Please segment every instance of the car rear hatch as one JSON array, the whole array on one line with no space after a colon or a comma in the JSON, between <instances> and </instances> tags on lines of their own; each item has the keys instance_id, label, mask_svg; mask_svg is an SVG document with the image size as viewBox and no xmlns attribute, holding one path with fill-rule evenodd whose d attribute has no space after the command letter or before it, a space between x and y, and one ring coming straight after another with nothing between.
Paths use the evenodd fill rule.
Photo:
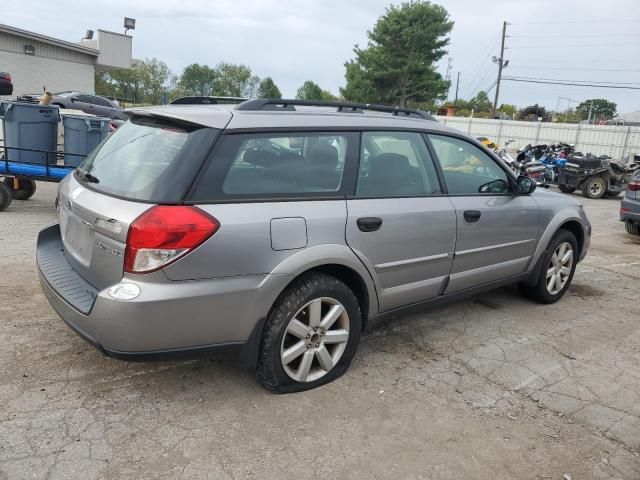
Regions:
<instances>
[{"instance_id":1,"label":"car rear hatch","mask_svg":"<svg viewBox=\"0 0 640 480\"><path fill-rule=\"evenodd\" d=\"M127 236L133 221L156 204L180 204L212 147L220 130L157 117L135 115L94 150L73 174L62 182L57 200L62 244L67 260L74 270L98 290L119 282L123 276Z\"/></svg>"}]
</instances>

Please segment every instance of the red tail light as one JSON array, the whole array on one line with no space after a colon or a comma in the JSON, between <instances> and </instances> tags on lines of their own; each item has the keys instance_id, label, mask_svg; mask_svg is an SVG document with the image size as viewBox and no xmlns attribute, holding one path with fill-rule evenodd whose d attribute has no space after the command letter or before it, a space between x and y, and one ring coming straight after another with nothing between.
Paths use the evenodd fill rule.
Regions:
<instances>
[{"instance_id":1,"label":"red tail light","mask_svg":"<svg viewBox=\"0 0 640 480\"><path fill-rule=\"evenodd\" d=\"M620 210L620 214L626 213L630 213L631 211L631 209L629 208L625 208L621 207Z\"/></svg>"},{"instance_id":2,"label":"red tail light","mask_svg":"<svg viewBox=\"0 0 640 480\"><path fill-rule=\"evenodd\" d=\"M148 273L164 267L190 252L209 238L220 228L219 222L205 212L195 207L189 206L155 206L140 216L132 223L128 232L124 266L126 272L133 273Z\"/></svg>"},{"instance_id":3,"label":"red tail light","mask_svg":"<svg viewBox=\"0 0 640 480\"><path fill-rule=\"evenodd\" d=\"M640 191L640 181L634 180L633 180L628 183L627 190L632 191Z\"/></svg>"}]
</instances>

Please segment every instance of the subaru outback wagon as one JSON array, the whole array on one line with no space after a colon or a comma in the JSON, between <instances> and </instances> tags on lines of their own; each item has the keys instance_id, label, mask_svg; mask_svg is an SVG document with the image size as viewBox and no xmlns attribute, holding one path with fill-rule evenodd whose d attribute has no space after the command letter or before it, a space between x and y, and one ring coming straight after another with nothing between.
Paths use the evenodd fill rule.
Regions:
<instances>
[{"instance_id":1,"label":"subaru outback wagon","mask_svg":"<svg viewBox=\"0 0 640 480\"><path fill-rule=\"evenodd\" d=\"M537 190L529 177L516 177L502 161L465 134L443 126L419 111L345 103L254 100L235 105L174 105L131 110L130 119L96 149L76 171L61 182L56 202L60 222L39 232L37 260L43 291L54 309L71 328L109 357L131 359L202 353L218 348L234 349L251 368L262 385L273 392L303 391L331 381L345 372L354 356L362 331L387 314L453 299L517 282L526 296L545 304L559 300L570 285L577 264L587 252L592 229L580 204L568 196Z\"/></svg>"}]
</instances>

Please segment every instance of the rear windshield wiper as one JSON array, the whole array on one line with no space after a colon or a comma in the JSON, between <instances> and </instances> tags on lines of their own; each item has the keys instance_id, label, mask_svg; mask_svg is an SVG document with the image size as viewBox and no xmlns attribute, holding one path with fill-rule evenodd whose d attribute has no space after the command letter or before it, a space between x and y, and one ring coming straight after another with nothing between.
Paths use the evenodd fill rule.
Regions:
<instances>
[{"instance_id":1,"label":"rear windshield wiper","mask_svg":"<svg viewBox=\"0 0 640 480\"><path fill-rule=\"evenodd\" d=\"M89 183L99 183L99 179L90 173L86 171L80 169L77 171L79 171L81 179Z\"/></svg>"}]
</instances>

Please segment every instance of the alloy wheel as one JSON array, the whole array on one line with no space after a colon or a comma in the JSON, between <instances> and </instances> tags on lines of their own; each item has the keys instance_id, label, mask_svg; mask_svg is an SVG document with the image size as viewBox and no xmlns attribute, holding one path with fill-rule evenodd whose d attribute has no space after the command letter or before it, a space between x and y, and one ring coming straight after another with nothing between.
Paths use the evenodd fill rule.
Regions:
<instances>
[{"instance_id":1,"label":"alloy wheel","mask_svg":"<svg viewBox=\"0 0 640 480\"><path fill-rule=\"evenodd\" d=\"M556 295L563 290L568 281L571 274L574 258L574 253L572 245L568 242L563 242L557 247L552 256L547 270L546 279L546 283L547 291L552 295Z\"/></svg>"},{"instance_id":2,"label":"alloy wheel","mask_svg":"<svg viewBox=\"0 0 640 480\"><path fill-rule=\"evenodd\" d=\"M340 302L332 298L323 297L312 300L303 306L290 320L282 339L280 355L282 367L287 375L294 380L300 382L309 382L317 380L333 369L342 356L346 348L349 337L349 318L346 310Z\"/></svg>"},{"instance_id":3,"label":"alloy wheel","mask_svg":"<svg viewBox=\"0 0 640 480\"><path fill-rule=\"evenodd\" d=\"M603 186L600 182L596 181L597 182L592 182L589 186L589 190L592 195L596 197L601 195L603 191Z\"/></svg>"}]
</instances>

